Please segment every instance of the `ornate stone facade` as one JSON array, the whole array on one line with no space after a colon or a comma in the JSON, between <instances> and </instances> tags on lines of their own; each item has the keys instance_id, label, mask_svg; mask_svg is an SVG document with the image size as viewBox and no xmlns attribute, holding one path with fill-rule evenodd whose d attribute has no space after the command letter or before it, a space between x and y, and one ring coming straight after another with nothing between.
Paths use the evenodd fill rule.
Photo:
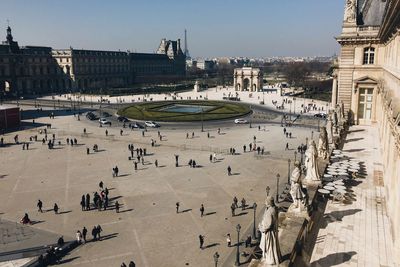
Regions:
<instances>
[{"instance_id":1,"label":"ornate stone facade","mask_svg":"<svg viewBox=\"0 0 400 267\"><path fill-rule=\"evenodd\" d=\"M359 0L355 2L348 0L346 6L342 33L337 39L341 47L341 54L338 63L338 67L335 71L332 93L332 105L333 109L337 104L345 106L343 109L350 123L361 124L369 124L379 127L384 167L384 183L386 190L386 207L390 220L395 248L398 262L400 262L400 213L397 208L400 201L400 72L400 0L373 0L367 1ZM354 3L356 8L350 4Z\"/></svg>"},{"instance_id":2,"label":"ornate stone facade","mask_svg":"<svg viewBox=\"0 0 400 267\"><path fill-rule=\"evenodd\" d=\"M7 40L0 45L0 96L11 94L15 96L73 91L83 91L89 89L94 89L116 87L127 87L136 82L159 82L164 80L169 81L185 76L185 57L180 46L180 40L174 41L163 39L156 53L152 54L115 51L81 50L72 48L66 49L53 49L49 47L27 46L22 48L13 39L10 27L7 27Z\"/></svg>"},{"instance_id":3,"label":"ornate stone facade","mask_svg":"<svg viewBox=\"0 0 400 267\"><path fill-rule=\"evenodd\" d=\"M242 67L244 68L238 68L234 70L234 86L236 91L257 91L262 90L263 84L263 75L260 69L258 68L246 67Z\"/></svg>"}]
</instances>

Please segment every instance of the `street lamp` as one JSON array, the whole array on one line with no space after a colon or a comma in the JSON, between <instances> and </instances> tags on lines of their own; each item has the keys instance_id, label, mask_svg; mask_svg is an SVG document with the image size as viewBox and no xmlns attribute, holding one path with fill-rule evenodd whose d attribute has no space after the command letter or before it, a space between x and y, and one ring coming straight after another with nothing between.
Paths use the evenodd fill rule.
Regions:
<instances>
[{"instance_id":1,"label":"street lamp","mask_svg":"<svg viewBox=\"0 0 400 267\"><path fill-rule=\"evenodd\" d=\"M270 188L268 185L266 188L266 190L267 198L269 196Z\"/></svg>"},{"instance_id":2,"label":"street lamp","mask_svg":"<svg viewBox=\"0 0 400 267\"><path fill-rule=\"evenodd\" d=\"M220 256L219 256L218 252L214 252L216 253L213 255L215 266L216 267L217 267L218 263L218 260Z\"/></svg>"},{"instance_id":3,"label":"street lamp","mask_svg":"<svg viewBox=\"0 0 400 267\"><path fill-rule=\"evenodd\" d=\"M292 160L288 159L288 182L286 183L290 184L290 165L291 161Z\"/></svg>"},{"instance_id":4,"label":"street lamp","mask_svg":"<svg viewBox=\"0 0 400 267\"><path fill-rule=\"evenodd\" d=\"M277 180L277 184L276 197L276 201L278 204L279 200L279 184L280 174L277 174L276 176Z\"/></svg>"},{"instance_id":5,"label":"street lamp","mask_svg":"<svg viewBox=\"0 0 400 267\"><path fill-rule=\"evenodd\" d=\"M204 132L204 128L203 117L203 108L201 108L201 132Z\"/></svg>"},{"instance_id":6,"label":"street lamp","mask_svg":"<svg viewBox=\"0 0 400 267\"><path fill-rule=\"evenodd\" d=\"M251 118L252 114L251 104L250 107L250 111L249 124L249 128L252 128L252 123L251 125L252 121L252 116Z\"/></svg>"},{"instance_id":7,"label":"street lamp","mask_svg":"<svg viewBox=\"0 0 400 267\"><path fill-rule=\"evenodd\" d=\"M236 259L235 266L240 266L240 258L239 245L240 245L239 241L241 226L239 223L236 227L237 235L238 233L237 238L237 246Z\"/></svg>"},{"instance_id":8,"label":"street lamp","mask_svg":"<svg viewBox=\"0 0 400 267\"><path fill-rule=\"evenodd\" d=\"M256 230L256 211L257 205L254 201L253 208L254 215L253 226L253 237L255 241L257 239Z\"/></svg>"}]
</instances>

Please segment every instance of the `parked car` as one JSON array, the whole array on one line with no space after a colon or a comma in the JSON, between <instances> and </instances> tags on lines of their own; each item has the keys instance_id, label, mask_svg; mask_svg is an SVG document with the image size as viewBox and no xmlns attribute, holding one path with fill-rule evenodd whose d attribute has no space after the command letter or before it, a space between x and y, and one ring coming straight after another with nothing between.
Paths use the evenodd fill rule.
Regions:
<instances>
[{"instance_id":1,"label":"parked car","mask_svg":"<svg viewBox=\"0 0 400 267\"><path fill-rule=\"evenodd\" d=\"M314 114L314 117L320 118L324 118L325 120L327 117L328 116L324 113L316 113L318 114Z\"/></svg>"},{"instance_id":2,"label":"parked car","mask_svg":"<svg viewBox=\"0 0 400 267\"><path fill-rule=\"evenodd\" d=\"M86 117L90 120L95 120L99 118L94 114L95 113L90 112L89 111L86 115Z\"/></svg>"},{"instance_id":3,"label":"parked car","mask_svg":"<svg viewBox=\"0 0 400 267\"><path fill-rule=\"evenodd\" d=\"M235 119L234 122L236 124L246 124L249 122L247 120L243 119Z\"/></svg>"},{"instance_id":4,"label":"parked car","mask_svg":"<svg viewBox=\"0 0 400 267\"><path fill-rule=\"evenodd\" d=\"M118 121L121 122L129 122L129 119L125 118L127 117L120 116L119 118L118 116Z\"/></svg>"},{"instance_id":5,"label":"parked car","mask_svg":"<svg viewBox=\"0 0 400 267\"><path fill-rule=\"evenodd\" d=\"M111 127L111 122L104 118L100 118L99 121L100 124L103 125L110 125Z\"/></svg>"},{"instance_id":6,"label":"parked car","mask_svg":"<svg viewBox=\"0 0 400 267\"><path fill-rule=\"evenodd\" d=\"M145 121L145 125L148 127L156 128L161 126L160 125L153 121Z\"/></svg>"},{"instance_id":7,"label":"parked car","mask_svg":"<svg viewBox=\"0 0 400 267\"><path fill-rule=\"evenodd\" d=\"M144 126L141 124L137 122L135 122L131 124L132 129L133 128L144 129Z\"/></svg>"}]
</instances>

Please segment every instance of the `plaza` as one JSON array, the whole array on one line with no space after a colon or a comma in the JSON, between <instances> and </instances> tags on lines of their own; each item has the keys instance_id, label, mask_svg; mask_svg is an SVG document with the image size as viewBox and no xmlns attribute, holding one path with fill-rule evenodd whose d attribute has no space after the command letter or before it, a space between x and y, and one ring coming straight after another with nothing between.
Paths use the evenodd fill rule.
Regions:
<instances>
[{"instance_id":1,"label":"plaza","mask_svg":"<svg viewBox=\"0 0 400 267\"><path fill-rule=\"evenodd\" d=\"M137 266L206 266L213 263L213 254L218 251L220 264L233 264L234 247L228 248L225 241L227 232L236 237L235 227L239 223L243 227L239 238L244 241L253 229L253 202L257 203L256 217L263 213L267 186L271 188L271 196L276 192L276 174L281 173L280 190L286 185L288 172L288 158L294 160L294 149L311 137L311 128L291 126L292 138L286 138L279 124L261 124L260 131L257 126L227 124L222 127L205 124L205 132L201 132L198 126L176 129L165 124L160 128L147 130L143 137L141 131L125 129L121 137L122 123L116 127L99 127L82 116L80 122L72 113L49 120L46 109L35 120L35 124L52 124L47 136L56 135L55 149L49 149L40 142L31 142L28 150L22 150L20 145L12 145L2 148L2 159L0 168L2 172L0 199L3 220L18 222L26 211L32 220L40 222L31 227L62 236L67 240L74 240L76 231L85 227L90 230L95 225L102 225L104 241L90 242L79 247L62 259L70 266L104 266L134 260ZM82 194L97 192L100 180L110 191L110 210L102 211L81 211L80 202ZM39 141L44 137L42 126L4 135L5 142L12 143L14 135L18 134L20 142L29 141L30 136L38 135ZM129 159L128 144L147 149L144 165L138 163L138 171L134 170L133 161ZM244 211L238 210L238 216L231 217L230 205L235 195L240 201L243 197L249 206ZM256 145L266 149L264 155L258 155L256 151L249 152L249 145L256 136ZM44 213L38 212L36 206L38 199L44 202L44 210L52 210ZM205 234L205 250L199 250L198 237ZM66 138L77 139L79 145L73 146L66 145ZM51 208L55 202L60 208L60 214L55 215ZM190 159L196 160L198 168L190 168L187 164ZM117 201L121 204L120 213L116 213L112 206ZM217 163L210 162L209 156L215 152L217 156ZM113 178L112 170L117 165L119 169L118 177ZM200 204L205 206L205 217L200 217ZM177 214L175 208L176 201L180 203L181 212ZM229 155L230 147L236 148L237 155ZM94 144L99 145L99 152L91 152ZM175 167L175 155L179 155L179 167ZM226 169L230 165L233 175L228 176ZM157 140L156 147L151 146L151 139ZM157 130L164 137L159 141ZM290 150L285 150L285 143L289 143ZM90 148L90 154L86 155L86 147ZM159 167L153 166L156 159ZM243 153L243 145L248 147ZM86 127L86 136L82 131ZM104 135L107 128L108 136ZM188 132L190 137L185 139Z\"/></svg>"}]
</instances>

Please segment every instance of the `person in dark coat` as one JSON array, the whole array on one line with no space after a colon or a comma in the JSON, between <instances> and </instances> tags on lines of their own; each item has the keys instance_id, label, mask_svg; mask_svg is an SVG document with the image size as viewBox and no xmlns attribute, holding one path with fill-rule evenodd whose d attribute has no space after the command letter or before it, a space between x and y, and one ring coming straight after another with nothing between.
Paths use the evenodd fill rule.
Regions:
<instances>
[{"instance_id":1,"label":"person in dark coat","mask_svg":"<svg viewBox=\"0 0 400 267\"><path fill-rule=\"evenodd\" d=\"M86 196L86 210L90 210L90 196L88 193Z\"/></svg>"},{"instance_id":2,"label":"person in dark coat","mask_svg":"<svg viewBox=\"0 0 400 267\"><path fill-rule=\"evenodd\" d=\"M53 207L55 214L59 214L58 213L59 208L57 204L55 202L54 207L54 209Z\"/></svg>"},{"instance_id":3,"label":"person in dark coat","mask_svg":"<svg viewBox=\"0 0 400 267\"><path fill-rule=\"evenodd\" d=\"M82 234L84 242L86 243L87 241L86 242L87 231L86 227L83 227Z\"/></svg>"}]
</instances>

